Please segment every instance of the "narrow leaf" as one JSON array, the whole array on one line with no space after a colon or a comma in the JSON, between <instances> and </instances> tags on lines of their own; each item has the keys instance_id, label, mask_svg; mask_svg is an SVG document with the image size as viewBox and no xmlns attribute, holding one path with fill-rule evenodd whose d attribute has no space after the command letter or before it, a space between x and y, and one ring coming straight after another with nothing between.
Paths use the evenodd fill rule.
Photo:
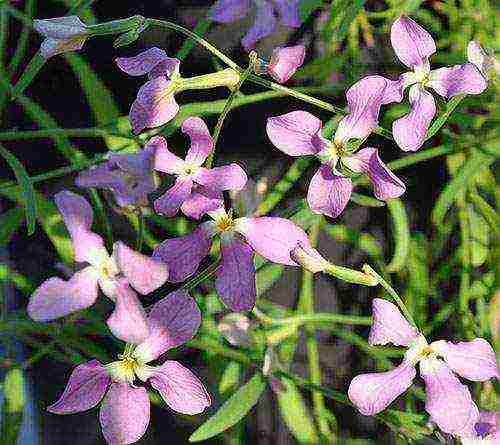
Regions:
<instances>
[{"instance_id":1,"label":"narrow leaf","mask_svg":"<svg viewBox=\"0 0 500 445\"><path fill-rule=\"evenodd\" d=\"M388 207L393 221L394 227L395 248L393 258L386 268L390 272L395 272L400 270L405 266L407 259L409 250L410 236L408 217L404 205L401 200L397 199L388 200Z\"/></svg>"},{"instance_id":2,"label":"narrow leaf","mask_svg":"<svg viewBox=\"0 0 500 445\"><path fill-rule=\"evenodd\" d=\"M13 235L19 227L23 220L24 211L19 207L15 207L3 213L0 217L0 247L8 244Z\"/></svg>"}]
</instances>

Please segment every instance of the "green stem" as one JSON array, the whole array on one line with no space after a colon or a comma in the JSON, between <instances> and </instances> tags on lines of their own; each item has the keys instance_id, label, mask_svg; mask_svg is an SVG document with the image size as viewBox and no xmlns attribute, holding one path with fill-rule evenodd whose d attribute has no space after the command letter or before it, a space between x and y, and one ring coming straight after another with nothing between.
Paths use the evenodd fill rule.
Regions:
<instances>
[{"instance_id":1,"label":"green stem","mask_svg":"<svg viewBox=\"0 0 500 445\"><path fill-rule=\"evenodd\" d=\"M23 28L20 35L18 39L17 46L14 54L10 62L8 67L8 71L11 75L15 73L26 52L27 46L29 42L29 36L31 31L31 27L26 24L23 24ZM25 16L31 19L34 13L36 0L27 0L25 6Z\"/></svg>"},{"instance_id":2,"label":"green stem","mask_svg":"<svg viewBox=\"0 0 500 445\"><path fill-rule=\"evenodd\" d=\"M16 99L19 95L23 93L27 86L31 83L42 67L45 63L45 58L38 51L30 61L17 82L13 87L11 91L11 100Z\"/></svg>"},{"instance_id":3,"label":"green stem","mask_svg":"<svg viewBox=\"0 0 500 445\"><path fill-rule=\"evenodd\" d=\"M255 316L265 323L273 325L296 325L297 327L303 324L326 323L335 323L353 325L370 326L372 322L370 317L350 315L345 315L333 313L313 313L297 315L278 319L269 317L258 309L254 309L253 312Z\"/></svg>"},{"instance_id":4,"label":"green stem","mask_svg":"<svg viewBox=\"0 0 500 445\"><path fill-rule=\"evenodd\" d=\"M220 262L221 261L217 260L190 280L185 283L180 289L189 291L193 289L206 280L214 275L220 266Z\"/></svg>"}]
</instances>

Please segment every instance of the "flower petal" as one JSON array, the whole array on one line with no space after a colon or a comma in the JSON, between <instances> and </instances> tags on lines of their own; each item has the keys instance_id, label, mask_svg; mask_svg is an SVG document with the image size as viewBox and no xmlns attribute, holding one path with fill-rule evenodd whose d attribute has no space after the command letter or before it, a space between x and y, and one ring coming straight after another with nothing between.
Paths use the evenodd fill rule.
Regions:
<instances>
[{"instance_id":1,"label":"flower petal","mask_svg":"<svg viewBox=\"0 0 500 445\"><path fill-rule=\"evenodd\" d=\"M65 17L60 17L48 19L37 19L33 21L33 26L35 30L49 38L58 40L71 39L86 32L86 25L80 20L78 16L63 16Z\"/></svg>"},{"instance_id":2,"label":"flower petal","mask_svg":"<svg viewBox=\"0 0 500 445\"><path fill-rule=\"evenodd\" d=\"M299 67L303 64L306 50L304 45L296 45L288 47L282 47L274 49L267 71L270 76L279 83L285 83L291 78Z\"/></svg>"},{"instance_id":3,"label":"flower petal","mask_svg":"<svg viewBox=\"0 0 500 445\"><path fill-rule=\"evenodd\" d=\"M212 20L222 23L228 23L236 21L241 19L247 15L250 9L251 5L251 0L218 0L211 9L210 14Z\"/></svg>"},{"instance_id":4,"label":"flower petal","mask_svg":"<svg viewBox=\"0 0 500 445\"><path fill-rule=\"evenodd\" d=\"M169 217L176 215L183 202L190 196L193 182L190 178L178 177L173 186L164 193L164 194L154 201L154 208L156 212Z\"/></svg>"},{"instance_id":5,"label":"flower petal","mask_svg":"<svg viewBox=\"0 0 500 445\"><path fill-rule=\"evenodd\" d=\"M74 38L66 40L47 38L44 40L40 46L40 53L44 59L48 59L56 55L79 50L83 47L86 40L86 36L82 36L81 38Z\"/></svg>"},{"instance_id":6,"label":"flower petal","mask_svg":"<svg viewBox=\"0 0 500 445\"><path fill-rule=\"evenodd\" d=\"M393 136L400 148L405 151L416 151L422 146L429 126L436 112L436 108L434 99L430 93L423 89L420 85L416 84L410 88L409 98L411 109L409 113L393 122Z\"/></svg>"},{"instance_id":7,"label":"flower petal","mask_svg":"<svg viewBox=\"0 0 500 445\"><path fill-rule=\"evenodd\" d=\"M156 47L151 48L142 52L135 56L131 57L121 57L114 59L119 69L132 76L141 76L149 73L157 65L168 57L165 51Z\"/></svg>"},{"instance_id":8,"label":"flower petal","mask_svg":"<svg viewBox=\"0 0 500 445\"><path fill-rule=\"evenodd\" d=\"M462 65L456 65L450 68L446 67L437 69L430 72L429 76L428 87L432 88L441 96L448 99L454 96L464 94L480 94L486 89L488 85L487 81L476 66L470 62Z\"/></svg>"},{"instance_id":9,"label":"flower petal","mask_svg":"<svg viewBox=\"0 0 500 445\"><path fill-rule=\"evenodd\" d=\"M277 25L277 20L273 9L273 5L267 0L261 0L257 5L256 15L252 25L242 40L242 44L247 52L248 51L254 48L257 41L271 34L275 29Z\"/></svg>"},{"instance_id":10,"label":"flower petal","mask_svg":"<svg viewBox=\"0 0 500 445\"><path fill-rule=\"evenodd\" d=\"M232 239L221 239L221 265L217 272L217 278L215 284L217 292L224 303L231 311L249 311L254 307L256 298L255 268L253 260L254 256L253 250L246 243L234 236Z\"/></svg>"},{"instance_id":11,"label":"flower petal","mask_svg":"<svg viewBox=\"0 0 500 445\"><path fill-rule=\"evenodd\" d=\"M199 168L193 178L193 180L199 184L211 189L218 191L231 190L240 191L245 187L247 180L247 176L244 170L237 163L233 163L228 165L213 168L209 169L201 167Z\"/></svg>"},{"instance_id":12,"label":"flower petal","mask_svg":"<svg viewBox=\"0 0 500 445\"><path fill-rule=\"evenodd\" d=\"M154 169L158 171L164 172L172 175L181 173L185 164L183 160L169 150L167 146L167 142L165 138L161 136L152 137L147 146L152 146L156 147L154 163Z\"/></svg>"},{"instance_id":13,"label":"flower petal","mask_svg":"<svg viewBox=\"0 0 500 445\"><path fill-rule=\"evenodd\" d=\"M189 136L191 144L186 156L186 162L195 164L201 166L213 149L213 140L205 123L200 117L190 117L183 121L181 129L183 133Z\"/></svg>"},{"instance_id":14,"label":"flower petal","mask_svg":"<svg viewBox=\"0 0 500 445\"><path fill-rule=\"evenodd\" d=\"M382 411L390 405L396 398L407 390L412 384L412 382L416 375L416 369L410 362L404 362L392 370L385 372L364 374L356 376L351 382L348 391L348 397L358 410L364 415L374 415Z\"/></svg>"},{"instance_id":15,"label":"flower petal","mask_svg":"<svg viewBox=\"0 0 500 445\"><path fill-rule=\"evenodd\" d=\"M283 25L291 27L297 28L301 26L300 12L299 8L300 0L274 0L274 3L278 9L279 13L280 21Z\"/></svg>"},{"instance_id":16,"label":"flower petal","mask_svg":"<svg viewBox=\"0 0 500 445\"><path fill-rule=\"evenodd\" d=\"M432 37L427 31L414 21L406 16L402 15L393 24L391 28L391 43L397 56L402 63L411 68L418 66L424 63L429 56L436 52L436 46Z\"/></svg>"},{"instance_id":17,"label":"flower petal","mask_svg":"<svg viewBox=\"0 0 500 445\"><path fill-rule=\"evenodd\" d=\"M99 417L103 434L108 444L113 445L125 445L132 444L140 439L144 434L148 426L150 418L150 403L148 394L146 389L142 387L137 388L132 387L125 383L113 383L110 388L101 406Z\"/></svg>"},{"instance_id":18,"label":"flower petal","mask_svg":"<svg viewBox=\"0 0 500 445\"><path fill-rule=\"evenodd\" d=\"M184 202L181 207L181 211L190 218L199 219L207 212L223 208L223 198L221 192L211 190L197 184L196 183L191 194Z\"/></svg>"},{"instance_id":19,"label":"flower petal","mask_svg":"<svg viewBox=\"0 0 500 445\"><path fill-rule=\"evenodd\" d=\"M46 408L48 411L56 414L71 414L87 410L96 406L102 399L111 381L111 379L105 367L98 360L92 360L76 367L72 373L61 397L53 404Z\"/></svg>"},{"instance_id":20,"label":"flower petal","mask_svg":"<svg viewBox=\"0 0 500 445\"><path fill-rule=\"evenodd\" d=\"M319 214L324 214L334 219L341 214L345 208L350 198L353 187L351 180L348 178L333 172L330 166L325 164L320 167L311 180L308 191L307 200L310 207L313 212Z\"/></svg>"},{"instance_id":21,"label":"flower petal","mask_svg":"<svg viewBox=\"0 0 500 445\"><path fill-rule=\"evenodd\" d=\"M178 347L192 338L197 332L201 322L201 313L194 299L184 290L179 290L171 293L156 303L154 304L148 317L148 322L150 333L148 337L134 350L134 357L145 363L152 361L171 348Z\"/></svg>"}]
</instances>

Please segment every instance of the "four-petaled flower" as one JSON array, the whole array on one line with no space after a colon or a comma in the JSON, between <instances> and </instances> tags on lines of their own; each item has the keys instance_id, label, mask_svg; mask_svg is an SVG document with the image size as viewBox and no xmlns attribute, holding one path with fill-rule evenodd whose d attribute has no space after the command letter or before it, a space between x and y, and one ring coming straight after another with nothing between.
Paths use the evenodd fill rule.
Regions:
<instances>
[{"instance_id":1,"label":"four-petaled flower","mask_svg":"<svg viewBox=\"0 0 500 445\"><path fill-rule=\"evenodd\" d=\"M150 400L146 388L135 384L136 380L146 383L156 390L171 409L182 414L194 415L203 412L211 403L210 396L202 383L192 372L176 361L168 360L157 366L148 365L167 351L183 344L195 335L201 322L201 314L193 298L185 291L177 291L169 294L152 307L148 317L149 336L142 341L126 347L124 354L119 356L119 360L104 366L97 360L92 360L76 367L72 373L65 389L59 400L47 408L50 412L57 414L72 414L93 408L103 400L100 409L99 417L104 437L110 445L132 444L140 439L148 427L150 416Z\"/></svg>"},{"instance_id":2,"label":"four-petaled flower","mask_svg":"<svg viewBox=\"0 0 500 445\"><path fill-rule=\"evenodd\" d=\"M485 381L491 378L499 378L500 374L493 349L487 341L479 337L472 341L455 343L442 340L433 342L429 345L423 335L405 319L396 306L386 300L376 298L373 302L373 323L368 340L370 345L384 345L390 343L400 346L408 348L402 363L394 369L386 372L363 374L355 377L350 384L348 392L349 399L363 415L374 415L382 411L411 386L416 374L416 363L420 365L420 374L424 380L426 389L426 399L425 408L430 415L430 420L436 423L443 432L459 437L468 437L474 434L474 428L479 420L479 411L472 399L469 389L461 383L455 374L472 381Z\"/></svg>"}]
</instances>

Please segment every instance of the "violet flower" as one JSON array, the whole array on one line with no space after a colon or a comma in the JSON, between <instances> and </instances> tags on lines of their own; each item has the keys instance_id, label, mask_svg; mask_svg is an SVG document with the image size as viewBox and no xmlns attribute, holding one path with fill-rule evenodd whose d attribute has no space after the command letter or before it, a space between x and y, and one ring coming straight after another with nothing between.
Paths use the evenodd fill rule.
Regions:
<instances>
[{"instance_id":1,"label":"violet flower","mask_svg":"<svg viewBox=\"0 0 500 445\"><path fill-rule=\"evenodd\" d=\"M218 0L213 7L210 14L213 21L224 23L230 23L242 19L250 13L253 3L256 8L254 23L242 40L242 44L247 51L253 49L257 41L273 33L279 23L285 26L297 28L301 25L299 6L300 0Z\"/></svg>"},{"instance_id":2,"label":"violet flower","mask_svg":"<svg viewBox=\"0 0 500 445\"><path fill-rule=\"evenodd\" d=\"M156 212L169 216L174 216L180 208L185 215L198 219L206 212L215 210L222 205L222 191L229 190L239 191L244 188L247 181L247 176L245 172L239 165L234 163L209 169L201 167L213 149L213 140L207 127L203 120L197 117L190 117L183 122L181 129L183 133L188 135L191 141L190 147L184 161L168 150L165 138L161 137L154 137L149 143L156 146L156 152L154 168L159 171L176 176L175 184L153 203Z\"/></svg>"},{"instance_id":3,"label":"violet flower","mask_svg":"<svg viewBox=\"0 0 500 445\"><path fill-rule=\"evenodd\" d=\"M382 411L411 386L416 374L416 364L420 365L420 374L424 380L426 389L426 400L425 407L430 416L430 420L436 423L443 432L459 437L467 437L473 434L474 426L479 420L479 411L472 399L469 389L459 381L456 374L471 381L485 381L491 378L498 378L500 374L493 349L487 341L479 337L472 341L455 343L442 340L433 342L429 345L423 335L405 319L397 307L386 300L376 298L373 302L373 322L368 341L370 345L384 345L390 343L408 348L403 361L398 367L390 371L358 375L352 381L349 387L348 394L350 400L363 415L374 415Z\"/></svg>"},{"instance_id":4,"label":"violet flower","mask_svg":"<svg viewBox=\"0 0 500 445\"><path fill-rule=\"evenodd\" d=\"M148 329L144 310L134 290L144 295L149 293L163 285L168 277L168 269L165 264L131 249L119 240L113 245L113 254L109 255L100 236L91 230L93 215L92 207L84 198L69 191L62 191L55 195L55 201L62 215L65 224L70 234L75 254L75 261L88 264L66 281L57 277L50 278L42 283L34 292L29 302L27 310L32 320L44 322L59 318L92 306L97 299L99 286L108 298L115 302L115 309L106 322L113 334L124 341L138 343L148 336Z\"/></svg>"},{"instance_id":5,"label":"violet flower","mask_svg":"<svg viewBox=\"0 0 500 445\"><path fill-rule=\"evenodd\" d=\"M500 412L490 412L480 411L478 420L475 424L473 434L472 436L460 438L463 445L498 445L500 442Z\"/></svg>"},{"instance_id":6,"label":"violet flower","mask_svg":"<svg viewBox=\"0 0 500 445\"><path fill-rule=\"evenodd\" d=\"M301 45L294 45L296 46L280 47L274 49L269 63L266 68L266 72L277 82L281 84L287 82L295 73L298 68L303 64L305 57L305 46Z\"/></svg>"},{"instance_id":7,"label":"violet flower","mask_svg":"<svg viewBox=\"0 0 500 445\"><path fill-rule=\"evenodd\" d=\"M322 121L306 111L295 111L279 116L269 118L267 122L267 134L271 141L278 149L291 156L315 155L322 165L312 179L309 187L307 199L311 210L315 213L324 214L334 218L341 214L349 200L353 189L352 180L337 169L339 165L353 172L367 174L374 187L374 194L377 199L385 200L401 196L405 190L404 184L388 168L380 159L376 148L368 147L354 153L350 145L352 139L364 140L376 126L381 105L394 101L397 94L396 83L379 76L368 76L355 83L346 93L349 112L340 122L332 141L325 139L322 135Z\"/></svg>"},{"instance_id":8,"label":"violet flower","mask_svg":"<svg viewBox=\"0 0 500 445\"><path fill-rule=\"evenodd\" d=\"M471 63L430 70L429 57L436 52L436 45L431 35L413 20L403 15L394 22L391 29L391 44L397 56L401 62L413 70L400 76L401 90L401 100L404 89L410 87L409 94L410 112L393 123L393 135L400 148L405 151L416 151L422 146L429 126L436 112L436 106L433 96L425 88L431 88L438 94L446 99L463 94L479 94L486 89L487 83L475 65Z\"/></svg>"},{"instance_id":9,"label":"violet flower","mask_svg":"<svg viewBox=\"0 0 500 445\"><path fill-rule=\"evenodd\" d=\"M169 350L185 343L195 335L201 322L201 314L193 298L185 291L177 291L171 293L154 305L147 319L150 335L136 346L127 344L124 354L118 356L119 360L104 366L96 359L75 367L60 399L46 409L54 414L72 414L88 410L101 403L99 417L102 431L107 443L111 445L131 444L139 440L147 429L150 418L150 401L147 390L144 386L137 386L136 380L146 383L156 390L171 409L182 414L194 415L203 412L211 403L210 396L202 383L192 372L176 361L168 360L157 366L148 365Z\"/></svg>"},{"instance_id":10,"label":"violet flower","mask_svg":"<svg viewBox=\"0 0 500 445\"><path fill-rule=\"evenodd\" d=\"M154 249L153 257L167 263L170 272L169 281L181 282L196 272L202 259L207 256L211 248L213 236L219 236L221 243L221 262L215 283L216 290L224 304L233 311L248 311L254 307L256 296L254 251L271 262L287 265L298 266L290 256L291 250L299 243L305 247L310 246L307 234L292 222L286 219L275 217L244 217L233 219L231 212L228 213L223 208L208 213L213 221L203 222L192 234L166 240Z\"/></svg>"}]
</instances>

